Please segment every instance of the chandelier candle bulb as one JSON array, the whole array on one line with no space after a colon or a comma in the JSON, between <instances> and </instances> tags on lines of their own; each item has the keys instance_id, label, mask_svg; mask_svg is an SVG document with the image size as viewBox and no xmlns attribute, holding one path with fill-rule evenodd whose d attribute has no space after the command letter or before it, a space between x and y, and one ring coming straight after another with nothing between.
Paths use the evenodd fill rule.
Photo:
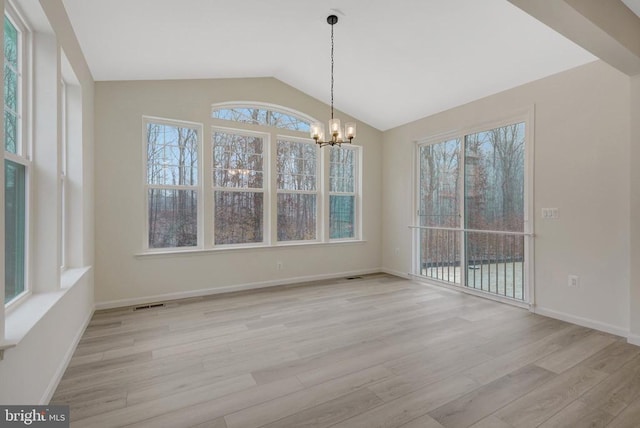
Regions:
<instances>
[{"instance_id":1,"label":"chandelier candle bulb","mask_svg":"<svg viewBox=\"0 0 640 428\"><path fill-rule=\"evenodd\" d=\"M350 140L356 137L356 124L352 122L349 122L345 124L346 133L345 131L346 139Z\"/></svg>"},{"instance_id":2,"label":"chandelier candle bulb","mask_svg":"<svg viewBox=\"0 0 640 428\"><path fill-rule=\"evenodd\" d=\"M311 134L311 138L318 140L323 140L324 138L324 126L322 123L316 122L311 125L310 134Z\"/></svg>"},{"instance_id":3,"label":"chandelier candle bulb","mask_svg":"<svg viewBox=\"0 0 640 428\"><path fill-rule=\"evenodd\" d=\"M330 131L332 136L337 136L340 132L341 125L340 121L341 120L337 118L333 118L329 121L329 125Z\"/></svg>"}]
</instances>

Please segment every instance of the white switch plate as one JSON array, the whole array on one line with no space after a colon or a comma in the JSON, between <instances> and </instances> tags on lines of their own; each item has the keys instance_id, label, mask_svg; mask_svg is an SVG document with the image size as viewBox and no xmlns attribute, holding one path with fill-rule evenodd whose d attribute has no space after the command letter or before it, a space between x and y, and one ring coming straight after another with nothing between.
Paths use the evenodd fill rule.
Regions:
<instances>
[{"instance_id":1,"label":"white switch plate","mask_svg":"<svg viewBox=\"0 0 640 428\"><path fill-rule=\"evenodd\" d=\"M542 218L545 219L558 219L559 217L559 209L557 208L542 208Z\"/></svg>"}]
</instances>

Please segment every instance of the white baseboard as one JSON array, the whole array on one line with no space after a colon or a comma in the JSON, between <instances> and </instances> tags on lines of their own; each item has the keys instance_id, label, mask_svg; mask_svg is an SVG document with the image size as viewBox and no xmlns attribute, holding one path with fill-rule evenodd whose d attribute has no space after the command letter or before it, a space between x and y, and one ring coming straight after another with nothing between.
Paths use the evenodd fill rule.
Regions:
<instances>
[{"instance_id":1,"label":"white baseboard","mask_svg":"<svg viewBox=\"0 0 640 428\"><path fill-rule=\"evenodd\" d=\"M633 345L640 346L640 335L629 333L627 336L627 342Z\"/></svg>"},{"instance_id":2,"label":"white baseboard","mask_svg":"<svg viewBox=\"0 0 640 428\"><path fill-rule=\"evenodd\" d=\"M538 306L534 306L532 310L534 313L574 324L608 333L627 338L631 344L629 331L624 328L601 322L587 318L572 315L562 312ZM640 336L638 336L639 343L640 345Z\"/></svg>"},{"instance_id":3,"label":"white baseboard","mask_svg":"<svg viewBox=\"0 0 640 428\"><path fill-rule=\"evenodd\" d=\"M68 366L80 340L82 337L92 318L95 308L89 312L89 313L73 340L56 372L44 393L40 401L40 405L45 405L49 404L58 385Z\"/></svg>"},{"instance_id":4,"label":"white baseboard","mask_svg":"<svg viewBox=\"0 0 640 428\"><path fill-rule=\"evenodd\" d=\"M265 281L212 288L187 291L170 293L140 297L99 302L96 303L95 308L97 310L109 309L173 300L242 291L259 289L277 286L308 282L321 280L341 278L350 276L371 274L375 273L384 272L381 268L372 269L317 275Z\"/></svg>"},{"instance_id":5,"label":"white baseboard","mask_svg":"<svg viewBox=\"0 0 640 428\"><path fill-rule=\"evenodd\" d=\"M384 273L385 273L399 277L406 279L411 279L411 276L407 273L402 272L395 270L387 268L381 268L380 271Z\"/></svg>"}]
</instances>

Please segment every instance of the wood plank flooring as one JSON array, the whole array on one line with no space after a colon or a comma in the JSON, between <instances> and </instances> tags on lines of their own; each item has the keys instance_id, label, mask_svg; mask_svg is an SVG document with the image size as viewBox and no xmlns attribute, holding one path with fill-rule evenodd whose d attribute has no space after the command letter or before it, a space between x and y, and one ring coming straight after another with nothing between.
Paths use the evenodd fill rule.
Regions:
<instances>
[{"instance_id":1,"label":"wood plank flooring","mask_svg":"<svg viewBox=\"0 0 640 428\"><path fill-rule=\"evenodd\" d=\"M352 280L332 280L246 292L167 302L166 307L135 311L131 308L95 312L53 397L52 404L69 404L73 427L147 427L274 428L325 427L348 428L398 427L409 428L640 427L640 348L628 344L622 338L540 316L515 307L379 273Z\"/></svg>"}]
</instances>

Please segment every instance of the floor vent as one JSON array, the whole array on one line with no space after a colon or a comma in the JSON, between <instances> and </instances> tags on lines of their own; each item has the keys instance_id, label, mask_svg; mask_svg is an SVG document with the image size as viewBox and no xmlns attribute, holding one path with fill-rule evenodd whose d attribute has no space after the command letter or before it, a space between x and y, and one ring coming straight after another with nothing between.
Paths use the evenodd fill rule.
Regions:
<instances>
[{"instance_id":1,"label":"floor vent","mask_svg":"<svg viewBox=\"0 0 640 428\"><path fill-rule=\"evenodd\" d=\"M161 307L165 307L165 304L163 303L158 303L154 304L151 304L138 306L134 308L134 311L156 308Z\"/></svg>"},{"instance_id":2,"label":"floor vent","mask_svg":"<svg viewBox=\"0 0 640 428\"><path fill-rule=\"evenodd\" d=\"M352 276L350 277L345 278L348 280L362 279L362 276Z\"/></svg>"}]
</instances>

